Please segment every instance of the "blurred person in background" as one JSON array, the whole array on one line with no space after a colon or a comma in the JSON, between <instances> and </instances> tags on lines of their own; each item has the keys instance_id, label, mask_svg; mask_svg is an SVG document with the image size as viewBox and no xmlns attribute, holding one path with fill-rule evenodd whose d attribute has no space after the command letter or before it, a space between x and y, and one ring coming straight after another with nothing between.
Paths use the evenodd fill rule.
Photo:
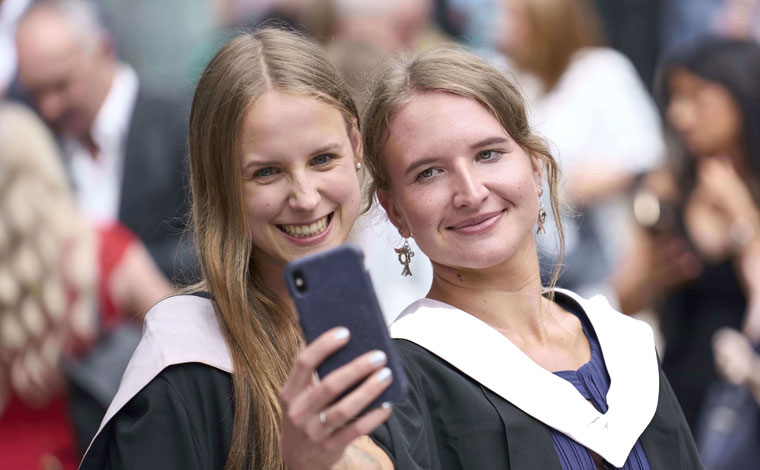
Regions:
<instances>
[{"instance_id":1,"label":"blurred person in background","mask_svg":"<svg viewBox=\"0 0 760 470\"><path fill-rule=\"evenodd\" d=\"M88 220L99 223L122 222L140 238L164 274L175 281L186 271L192 273L195 264L189 244L182 239L187 206L184 184L185 171L184 156L186 132L183 106L165 98L151 95L141 88L136 74L131 67L117 59L112 41L100 22L95 4L86 0L39 0L31 6L17 24L16 39L20 82L31 96L39 113L57 135L64 150L67 169L74 184L79 208Z\"/></svg>"},{"instance_id":2,"label":"blurred person in background","mask_svg":"<svg viewBox=\"0 0 760 470\"><path fill-rule=\"evenodd\" d=\"M668 166L647 176L634 201L634 212L642 228L636 232L632 246L615 275L615 283L623 312L634 313L647 307L659 311L666 345L663 366L693 430L696 426L708 386L717 378L712 345L714 333L722 327L742 329L752 343L760 341L760 160L760 46L750 40L706 39L674 55L664 63L661 73L662 103L668 125L673 133L673 156Z\"/></svg>"},{"instance_id":3,"label":"blurred person in background","mask_svg":"<svg viewBox=\"0 0 760 470\"><path fill-rule=\"evenodd\" d=\"M371 84L376 74L390 54L422 50L432 45L451 40L440 31L433 21L432 0L333 0L335 19L331 28L334 34L327 46L330 57L346 78L359 109L363 108L370 91ZM359 245L365 253L365 262L377 291L379 301L388 321L409 304L426 293L432 280L432 268L427 258L410 238L409 244L414 254L414 268L411 276L401 276L403 268L393 251L403 246L404 240L380 210L377 204L360 216L350 237L351 241Z\"/></svg>"},{"instance_id":4,"label":"blurred person in background","mask_svg":"<svg viewBox=\"0 0 760 470\"><path fill-rule=\"evenodd\" d=\"M104 414L103 404L74 402L69 388L77 386L68 372L98 374L89 365L90 353L104 337L104 327L119 317L134 318L139 325L140 314L172 290L140 242L121 226L92 228L79 214L52 136L47 128L32 111L20 105L0 102L0 259L0 467L7 469L76 469L82 448L94 432L72 417L72 413Z\"/></svg>"},{"instance_id":5,"label":"blurred person in background","mask_svg":"<svg viewBox=\"0 0 760 470\"><path fill-rule=\"evenodd\" d=\"M17 77L17 59L15 43L15 36L16 24L32 0L0 0L0 99L4 97L17 99L21 97L22 93Z\"/></svg>"},{"instance_id":6,"label":"blurred person in background","mask_svg":"<svg viewBox=\"0 0 760 470\"><path fill-rule=\"evenodd\" d=\"M717 35L741 39L751 39L760 40L760 1L756 0L662 0L660 10L660 36L661 50L666 57L708 35Z\"/></svg>"},{"instance_id":7,"label":"blurred person in background","mask_svg":"<svg viewBox=\"0 0 760 470\"><path fill-rule=\"evenodd\" d=\"M570 204L580 214L563 219L566 230L566 249L565 266L557 284L585 294L605 294L615 303L609 276L619 259L620 251L632 227L625 192L638 174L657 165L665 152L656 107L632 65L622 54L602 46L602 34L592 3L586 0L506 0L506 21L501 47L518 69L518 78L528 97L531 123L555 148L566 178L563 189ZM553 242L555 225L550 215L547 225L548 236L538 238L543 275L550 273L556 263L558 254Z\"/></svg>"}]
</instances>

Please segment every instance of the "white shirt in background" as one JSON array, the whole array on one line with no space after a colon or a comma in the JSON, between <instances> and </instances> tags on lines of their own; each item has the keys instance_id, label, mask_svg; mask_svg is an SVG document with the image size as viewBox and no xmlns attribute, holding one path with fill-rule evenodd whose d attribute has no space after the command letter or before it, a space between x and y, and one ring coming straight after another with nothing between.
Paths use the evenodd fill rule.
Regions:
<instances>
[{"instance_id":1,"label":"white shirt in background","mask_svg":"<svg viewBox=\"0 0 760 470\"><path fill-rule=\"evenodd\" d=\"M99 151L95 157L81 142L70 137L65 138L64 146L70 158L70 169L76 192L79 208L88 220L98 223L105 223L118 220L126 144L131 119L137 96L139 83L136 73L129 65L121 64L116 72L112 86L92 125L91 136Z\"/></svg>"}]
</instances>

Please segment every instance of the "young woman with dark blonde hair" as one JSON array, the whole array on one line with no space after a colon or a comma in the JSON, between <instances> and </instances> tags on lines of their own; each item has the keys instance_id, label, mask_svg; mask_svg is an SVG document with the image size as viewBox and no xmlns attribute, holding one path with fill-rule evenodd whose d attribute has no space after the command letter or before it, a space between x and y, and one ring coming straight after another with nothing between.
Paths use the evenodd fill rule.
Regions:
<instances>
[{"instance_id":1,"label":"young woman with dark blonde hair","mask_svg":"<svg viewBox=\"0 0 760 470\"><path fill-rule=\"evenodd\" d=\"M556 215L558 166L545 143L532 132L519 91L505 76L483 61L457 48L442 47L390 64L380 78L366 108L362 124L366 165L374 180L370 187L403 237L412 237L433 263L433 283L426 297L410 305L391 327L409 379L410 394L395 406L389 420L370 435L374 442L361 444L368 462L344 468L569 470L608 468L643 469L701 469L692 438L675 397L658 366L652 331L647 325L614 311L601 295L588 300L570 291L542 286L534 234L541 231L546 214L541 196L547 197ZM342 455L332 447L309 446L314 455ZM327 468L293 460L289 469ZM550 192L542 195L544 177ZM313 363L323 359L319 354L313 354Z\"/></svg>"},{"instance_id":2,"label":"young woman with dark blonde hair","mask_svg":"<svg viewBox=\"0 0 760 470\"><path fill-rule=\"evenodd\" d=\"M144 335L123 378L120 389L84 459L81 468L202 469L285 469L280 442L297 443L306 435L295 433L281 439L282 419L300 418L322 431L320 439L339 441L341 449L356 437L368 433L389 415L388 407L373 410L350 425L328 432L324 410L327 404L308 399L306 409L279 396L293 365L297 371L306 361L295 359L303 337L283 280L283 267L294 258L343 243L358 215L361 199L358 177L362 156L357 110L340 75L318 46L294 33L266 28L231 39L212 59L197 84L191 111L189 137L193 229L204 280L185 293L161 301L146 315ZM360 357L339 371L339 377L364 384L330 409L356 414L382 392L391 379L383 354L375 351ZM347 343L349 331L336 328L315 341L310 347L333 350ZM319 391L331 384L330 376L317 385L310 378L307 388Z\"/></svg>"}]
</instances>

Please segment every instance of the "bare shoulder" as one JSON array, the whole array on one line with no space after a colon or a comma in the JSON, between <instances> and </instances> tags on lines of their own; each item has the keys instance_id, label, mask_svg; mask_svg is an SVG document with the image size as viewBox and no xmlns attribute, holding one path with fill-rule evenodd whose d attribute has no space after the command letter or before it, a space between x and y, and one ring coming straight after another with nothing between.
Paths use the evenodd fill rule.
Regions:
<instances>
[{"instance_id":1,"label":"bare shoulder","mask_svg":"<svg viewBox=\"0 0 760 470\"><path fill-rule=\"evenodd\" d=\"M393 470L394 466L387 454L367 436L363 436L354 440L347 448L342 459L332 467L332 470Z\"/></svg>"}]
</instances>

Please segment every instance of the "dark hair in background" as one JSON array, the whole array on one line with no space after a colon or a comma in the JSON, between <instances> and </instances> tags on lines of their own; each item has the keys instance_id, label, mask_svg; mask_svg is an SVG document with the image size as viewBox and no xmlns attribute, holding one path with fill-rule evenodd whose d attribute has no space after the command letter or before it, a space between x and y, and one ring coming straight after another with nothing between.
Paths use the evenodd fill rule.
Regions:
<instances>
[{"instance_id":1,"label":"dark hair in background","mask_svg":"<svg viewBox=\"0 0 760 470\"><path fill-rule=\"evenodd\" d=\"M676 52L663 62L658 79L659 103L663 112L667 109L670 99L667 80L670 73L675 69L681 68L703 79L719 85L728 91L740 109L747 160L754 173L753 177L760 178L760 45L755 41L708 37L686 48Z\"/></svg>"}]
</instances>

